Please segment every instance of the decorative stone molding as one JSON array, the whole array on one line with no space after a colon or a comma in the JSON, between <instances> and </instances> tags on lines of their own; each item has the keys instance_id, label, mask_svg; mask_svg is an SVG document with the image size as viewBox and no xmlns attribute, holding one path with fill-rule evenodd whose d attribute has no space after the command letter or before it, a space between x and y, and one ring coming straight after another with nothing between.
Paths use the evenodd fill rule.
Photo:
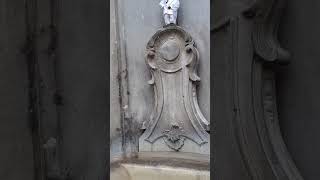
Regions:
<instances>
[{"instance_id":1,"label":"decorative stone molding","mask_svg":"<svg viewBox=\"0 0 320 180\"><path fill-rule=\"evenodd\" d=\"M255 110L255 119L259 137L266 157L276 179L287 179L304 180L300 173L290 155L283 140L279 124L277 105L275 81L276 77L273 69L275 65L284 65L290 63L290 54L286 49L282 48L278 39L278 31L282 14L287 2L286 0L274 0L270 1L264 0L258 0L244 14L254 14L252 18L254 25L252 36L252 40L254 51L256 55L253 60L252 82L253 86L253 101L256 106L262 105L262 111ZM258 178L259 172L255 172Z\"/></svg>"},{"instance_id":2,"label":"decorative stone molding","mask_svg":"<svg viewBox=\"0 0 320 180\"><path fill-rule=\"evenodd\" d=\"M215 44L212 47L213 71L216 75L212 77L216 85L213 89L215 96L213 103L215 109L216 129L214 136L216 143L214 157L215 162L214 164L216 172L219 172L217 179L234 179L235 177L240 180L304 180L291 157L284 142L281 132L278 118L274 68L279 65L288 64L290 57L290 53L281 47L278 38L278 28L280 24L280 20L287 0L255 0L250 7L242 10L240 15L232 15L220 13L215 16L221 18L214 23L211 33ZM237 7L232 7L235 13ZM230 4L223 4L227 6Z\"/></svg>"},{"instance_id":3,"label":"decorative stone molding","mask_svg":"<svg viewBox=\"0 0 320 180\"><path fill-rule=\"evenodd\" d=\"M197 101L196 84L200 79L196 72L199 59L199 53L191 36L180 27L175 25L171 25L157 31L150 40L147 45L146 56L146 62L150 70L152 77L148 84L153 85L155 103L154 108L149 120L144 122L142 129L145 131L139 140L139 151L163 151L172 150L177 151L196 152L200 153L205 151L209 155L209 133L210 125L201 112ZM189 145L193 143L192 148L186 148L182 150L187 140ZM162 145L166 143L166 148ZM206 150L203 149L205 144ZM198 147L198 149L193 147Z\"/></svg>"},{"instance_id":4,"label":"decorative stone molding","mask_svg":"<svg viewBox=\"0 0 320 180\"><path fill-rule=\"evenodd\" d=\"M278 36L278 31L282 14L286 4L286 0L273 0L269 1L265 0L257 0L248 10L244 11L244 16L248 18L253 20L254 26L252 36L253 44L255 52L266 62L275 62L283 64L287 64L289 62L290 54L288 51L282 48L277 38Z\"/></svg>"}]
</instances>

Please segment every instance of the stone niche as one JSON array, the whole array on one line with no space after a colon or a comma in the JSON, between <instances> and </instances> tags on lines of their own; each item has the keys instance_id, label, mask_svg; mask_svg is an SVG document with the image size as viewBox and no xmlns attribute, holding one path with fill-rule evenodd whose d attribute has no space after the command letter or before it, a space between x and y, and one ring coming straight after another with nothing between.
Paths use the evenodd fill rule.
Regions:
<instances>
[{"instance_id":1,"label":"stone niche","mask_svg":"<svg viewBox=\"0 0 320 180\"><path fill-rule=\"evenodd\" d=\"M200 78L197 74L197 68L199 61L199 53L191 36L185 30L178 26L174 25L169 25L157 31L148 42L145 57L146 62L151 74L151 79L148 83L153 86L154 92L154 107L149 119L143 123L142 128L145 131L139 139L139 151L173 151L197 153L210 155L210 123L205 118L200 110L197 99L196 85L200 82Z\"/></svg>"}]
</instances>

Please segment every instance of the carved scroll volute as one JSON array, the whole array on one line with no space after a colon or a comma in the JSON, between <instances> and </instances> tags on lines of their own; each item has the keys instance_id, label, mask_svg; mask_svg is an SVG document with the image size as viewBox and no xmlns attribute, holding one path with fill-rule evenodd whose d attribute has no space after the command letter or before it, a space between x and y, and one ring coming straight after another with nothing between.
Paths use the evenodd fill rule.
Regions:
<instances>
[{"instance_id":1,"label":"carved scroll volute","mask_svg":"<svg viewBox=\"0 0 320 180\"><path fill-rule=\"evenodd\" d=\"M197 102L196 83L200 81L200 77L196 73L199 58L199 54L190 35L186 33L183 29L177 26L173 25L160 30L152 37L147 46L146 55L145 59L151 73L152 78L149 82L150 85L153 85L155 102L153 111L148 121L144 122L142 129L145 130L139 141L139 147L140 151L153 151L166 150L164 147L177 151L181 150L186 141L193 143L192 150L184 150L191 152L203 152L206 150L196 150L195 146L202 149L204 144L209 145L209 123L204 117L201 112ZM167 146L161 146L165 144Z\"/></svg>"},{"instance_id":2,"label":"carved scroll volute","mask_svg":"<svg viewBox=\"0 0 320 180\"><path fill-rule=\"evenodd\" d=\"M278 31L281 17L284 11L285 5L287 4L287 0L257 0L249 9L244 12L245 17L253 19L254 23L254 27L252 37L254 49L256 54L260 56L264 61L269 62L275 62L281 64L288 64L291 55L288 51L281 47L280 43L278 39Z\"/></svg>"}]
</instances>

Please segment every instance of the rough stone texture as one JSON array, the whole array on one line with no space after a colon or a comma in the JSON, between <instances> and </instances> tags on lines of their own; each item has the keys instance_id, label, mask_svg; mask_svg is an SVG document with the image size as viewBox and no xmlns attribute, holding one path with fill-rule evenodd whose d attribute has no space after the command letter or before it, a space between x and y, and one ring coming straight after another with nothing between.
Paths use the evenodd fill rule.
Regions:
<instances>
[{"instance_id":1,"label":"rough stone texture","mask_svg":"<svg viewBox=\"0 0 320 180\"><path fill-rule=\"evenodd\" d=\"M209 163L210 165L209 159L207 155L195 154L191 153L171 152L145 152L143 153L139 153L137 157L121 161L118 161L111 164L110 173L110 180L147 180L151 179L156 180L164 180L162 179L171 180L209 180L210 178Z\"/></svg>"},{"instance_id":2,"label":"rough stone texture","mask_svg":"<svg viewBox=\"0 0 320 180\"><path fill-rule=\"evenodd\" d=\"M209 180L210 178L210 171L199 171L197 170L180 168L176 167L172 168L164 166L157 166L155 167L143 165L127 164L122 165L126 168L130 176L131 176L130 179L122 179L125 180L151 180L149 179L156 180L164 180L162 179L171 180ZM116 179L110 179L113 180L118 180Z\"/></svg>"},{"instance_id":3,"label":"rough stone texture","mask_svg":"<svg viewBox=\"0 0 320 180\"><path fill-rule=\"evenodd\" d=\"M115 0L111 0L110 3L110 113L110 156L111 160L121 156L122 152L122 145L121 122L120 109L119 78L119 70L120 58L119 49L120 43L118 38L119 34L117 30L117 14L118 12L115 7Z\"/></svg>"},{"instance_id":4,"label":"rough stone texture","mask_svg":"<svg viewBox=\"0 0 320 180\"><path fill-rule=\"evenodd\" d=\"M1 78L0 83L0 108L0 142L1 146L0 151L0 179L7 180L15 180L19 179L30 180L34 179L32 139L30 124L28 120L28 86L27 63L25 55L21 51L25 44L26 36L25 11L25 5L23 1L13 0L2 0L0 3L0 75Z\"/></svg>"}]
</instances>

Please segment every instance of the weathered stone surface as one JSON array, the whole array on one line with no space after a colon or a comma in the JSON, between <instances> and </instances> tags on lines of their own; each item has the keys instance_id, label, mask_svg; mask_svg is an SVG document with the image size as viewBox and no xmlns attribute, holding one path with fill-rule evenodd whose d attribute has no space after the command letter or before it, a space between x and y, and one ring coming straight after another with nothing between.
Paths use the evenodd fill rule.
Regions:
<instances>
[{"instance_id":1,"label":"weathered stone surface","mask_svg":"<svg viewBox=\"0 0 320 180\"><path fill-rule=\"evenodd\" d=\"M205 180L209 180L210 178L210 171L202 171L191 169L186 169L177 167L173 167L159 166L155 167L142 165L130 164L124 164L123 166L127 169L128 173L131 177L127 180L151 180L149 179L156 180ZM113 180L117 180L116 178L114 179L110 179ZM128 179L124 179L122 180L126 180Z\"/></svg>"},{"instance_id":2,"label":"weathered stone surface","mask_svg":"<svg viewBox=\"0 0 320 180\"><path fill-rule=\"evenodd\" d=\"M209 159L207 155L193 154L189 153L161 152L163 153L157 152L159 153L139 153L136 158L115 162L111 164L110 175L110 180L164 180L210 180L210 172Z\"/></svg>"},{"instance_id":3,"label":"weathered stone surface","mask_svg":"<svg viewBox=\"0 0 320 180\"><path fill-rule=\"evenodd\" d=\"M142 133L139 128L144 121L148 120L154 103L153 92L152 86L146 83L150 78L150 74L144 60L144 55L145 47L149 39L158 29L164 25L161 9L158 2L147 0L140 0L138 4L134 1L118 0L115 5L115 9L111 8L111 12L115 11L116 15L115 20L118 24L117 30L118 36L116 40L118 49L119 57L110 60L117 62L111 64L118 64L118 77L121 83L120 87L121 97L121 103L120 108L123 118L117 120L117 116L114 112L111 118L114 133L113 140L113 148L111 156L123 150L123 154L127 154L138 151L139 139ZM196 42L200 54L201 54L198 73L201 78L201 83L197 86L198 94L199 106L207 120L210 121L210 53L209 54L210 46L210 0L199 0L196 7L193 0L184 0L180 7L178 17L179 26L188 31ZM120 123L124 126L120 133L114 131ZM186 140L184 147L187 148L189 143ZM114 93L112 98L116 98L116 93ZM190 145L191 150L194 147Z\"/></svg>"},{"instance_id":4,"label":"weathered stone surface","mask_svg":"<svg viewBox=\"0 0 320 180\"><path fill-rule=\"evenodd\" d=\"M169 150L209 154L210 150L209 146L210 142L210 138L206 130L209 131L209 122L204 118L197 102L196 83L200 81L200 77L197 74L197 67L199 59L199 53L191 36L179 26L172 25L165 28L161 29L155 33L148 43L146 54L146 62L151 72L152 78L148 83L154 86L154 93L155 102L154 109L149 120L145 121L142 128L146 130L139 140L139 151L164 151ZM192 141L194 148L188 149L183 148L185 141ZM162 145L167 144L167 147Z\"/></svg>"},{"instance_id":5,"label":"weathered stone surface","mask_svg":"<svg viewBox=\"0 0 320 180\"><path fill-rule=\"evenodd\" d=\"M118 38L119 34L117 27L118 22L117 19L117 15L118 11L116 9L117 5L115 0L111 0L110 3L110 113L110 127L110 158L113 159L122 155L122 149L121 116L120 100L119 81L119 70L120 58L119 49L120 43Z\"/></svg>"}]
</instances>

